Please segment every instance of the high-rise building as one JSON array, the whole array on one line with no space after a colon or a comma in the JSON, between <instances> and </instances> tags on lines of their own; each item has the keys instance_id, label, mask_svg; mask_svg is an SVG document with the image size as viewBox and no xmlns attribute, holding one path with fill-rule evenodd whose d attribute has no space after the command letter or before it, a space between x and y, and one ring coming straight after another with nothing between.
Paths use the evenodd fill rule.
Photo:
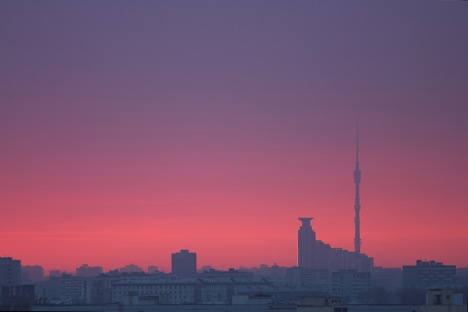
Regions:
<instances>
[{"instance_id":1,"label":"high-rise building","mask_svg":"<svg viewBox=\"0 0 468 312\"><path fill-rule=\"evenodd\" d=\"M315 233L312 229L310 222L313 218L307 217L303 218L298 218L302 223L298 231L298 267L304 268L308 268L308 269L312 268L312 257L313 247L316 238Z\"/></svg>"},{"instance_id":2,"label":"high-rise building","mask_svg":"<svg viewBox=\"0 0 468 312\"><path fill-rule=\"evenodd\" d=\"M0 257L0 286L4 286L21 285L21 260L14 260L10 257Z\"/></svg>"},{"instance_id":3,"label":"high-rise building","mask_svg":"<svg viewBox=\"0 0 468 312\"><path fill-rule=\"evenodd\" d=\"M172 253L172 262L171 260L172 268L172 274L173 274L179 277L185 277L197 274L196 273L196 253L190 252L184 249L177 253Z\"/></svg>"},{"instance_id":4,"label":"high-rise building","mask_svg":"<svg viewBox=\"0 0 468 312\"><path fill-rule=\"evenodd\" d=\"M321 270L327 270L330 272L334 272L345 269L355 269L361 272L371 272L373 265L373 259L364 254L357 255L353 252L340 248L334 248L320 240L316 240L316 235L309 222L314 218L298 218L302 223L298 231L298 267L306 269Z\"/></svg>"},{"instance_id":5,"label":"high-rise building","mask_svg":"<svg viewBox=\"0 0 468 312\"><path fill-rule=\"evenodd\" d=\"M354 173L355 193L354 210L355 208L355 223L354 252L338 248L333 248L328 244L316 239L316 236L309 222L314 218L299 218L302 224L298 232L298 267L317 270L326 270L333 272L345 269L354 269L360 272L371 272L373 267L373 258L361 253L360 218L360 191L361 171L359 166L358 123L356 129L356 161Z\"/></svg>"}]
</instances>

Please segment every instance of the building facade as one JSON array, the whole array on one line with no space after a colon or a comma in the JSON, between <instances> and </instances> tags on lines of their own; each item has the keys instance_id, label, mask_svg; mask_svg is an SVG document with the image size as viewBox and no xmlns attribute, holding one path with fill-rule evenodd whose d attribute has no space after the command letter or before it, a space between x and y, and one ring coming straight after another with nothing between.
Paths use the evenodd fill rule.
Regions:
<instances>
[{"instance_id":1,"label":"building facade","mask_svg":"<svg viewBox=\"0 0 468 312\"><path fill-rule=\"evenodd\" d=\"M171 272L176 276L181 277L187 277L192 276L196 274L196 253L190 252L187 250L182 250L178 253L173 253L171 261L172 268Z\"/></svg>"},{"instance_id":2,"label":"building facade","mask_svg":"<svg viewBox=\"0 0 468 312\"><path fill-rule=\"evenodd\" d=\"M298 231L298 267L306 269L319 270L327 270L330 272L335 272L347 269L355 269L360 272L372 272L374 263L372 258L362 253L358 254L341 248L334 248L328 244L316 239L316 235L310 223L313 218L298 218L302 223Z\"/></svg>"},{"instance_id":3,"label":"building facade","mask_svg":"<svg viewBox=\"0 0 468 312\"><path fill-rule=\"evenodd\" d=\"M441 262L416 260L417 261L415 266L403 266L402 274L403 282L403 288L429 289L434 288L447 289L454 288L456 284L456 265L445 265Z\"/></svg>"},{"instance_id":4,"label":"building facade","mask_svg":"<svg viewBox=\"0 0 468 312\"><path fill-rule=\"evenodd\" d=\"M369 290L372 286L371 273L367 272L359 272L356 270L353 269L349 270L342 270L338 272L334 272L332 275L332 295L335 296L351 299L355 299L362 293Z\"/></svg>"},{"instance_id":5,"label":"building facade","mask_svg":"<svg viewBox=\"0 0 468 312\"><path fill-rule=\"evenodd\" d=\"M0 286L12 286L21 284L21 260L15 260L10 257L0 257Z\"/></svg>"}]
</instances>

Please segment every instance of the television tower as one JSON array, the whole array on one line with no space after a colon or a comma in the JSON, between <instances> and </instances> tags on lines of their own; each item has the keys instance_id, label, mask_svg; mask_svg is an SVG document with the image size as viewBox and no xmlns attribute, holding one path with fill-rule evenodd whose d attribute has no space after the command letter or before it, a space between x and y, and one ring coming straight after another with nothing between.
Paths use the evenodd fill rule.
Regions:
<instances>
[{"instance_id":1,"label":"television tower","mask_svg":"<svg viewBox=\"0 0 468 312\"><path fill-rule=\"evenodd\" d=\"M355 203L354 207L355 211L355 231L354 246L354 250L356 254L361 254L361 243L362 245L360 234L360 191L361 171L359 167L359 151L358 128L359 124L357 119L356 128L356 166L354 172L355 194Z\"/></svg>"}]
</instances>

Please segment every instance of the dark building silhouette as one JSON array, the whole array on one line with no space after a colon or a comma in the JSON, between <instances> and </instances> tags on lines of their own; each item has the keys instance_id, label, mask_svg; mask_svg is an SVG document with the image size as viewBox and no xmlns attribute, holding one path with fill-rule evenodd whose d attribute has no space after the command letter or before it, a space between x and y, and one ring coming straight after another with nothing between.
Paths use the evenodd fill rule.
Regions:
<instances>
[{"instance_id":1,"label":"dark building silhouette","mask_svg":"<svg viewBox=\"0 0 468 312\"><path fill-rule=\"evenodd\" d=\"M36 265L30 266L32 265L21 266L21 276L22 284L28 284L33 283L40 282L45 280L44 270L42 266Z\"/></svg>"},{"instance_id":2,"label":"dark building silhouette","mask_svg":"<svg viewBox=\"0 0 468 312\"><path fill-rule=\"evenodd\" d=\"M310 221L314 218L306 217L304 218L298 218L302 223L298 231L298 267L305 268L310 268L313 266L312 261L313 244L315 241L315 233L312 229Z\"/></svg>"},{"instance_id":3,"label":"dark building silhouette","mask_svg":"<svg viewBox=\"0 0 468 312\"><path fill-rule=\"evenodd\" d=\"M0 286L0 311L29 311L34 303L35 298L34 285L9 285L7 286Z\"/></svg>"},{"instance_id":4,"label":"dark building silhouette","mask_svg":"<svg viewBox=\"0 0 468 312\"><path fill-rule=\"evenodd\" d=\"M0 286L4 286L19 285L21 284L21 260L15 260L10 257L0 257Z\"/></svg>"},{"instance_id":5,"label":"dark building silhouette","mask_svg":"<svg viewBox=\"0 0 468 312\"><path fill-rule=\"evenodd\" d=\"M287 268L283 279L287 284L288 286L297 288L304 287L316 293L326 294L330 293L331 282L331 278L330 274L328 270L316 270L300 267Z\"/></svg>"},{"instance_id":6,"label":"dark building silhouette","mask_svg":"<svg viewBox=\"0 0 468 312\"><path fill-rule=\"evenodd\" d=\"M95 266L93 267L88 265L88 264L84 264L77 268L76 271L76 276L87 277L91 277L98 276L99 274L103 273L103 268L99 266Z\"/></svg>"},{"instance_id":7,"label":"dark building silhouette","mask_svg":"<svg viewBox=\"0 0 468 312\"><path fill-rule=\"evenodd\" d=\"M403 266L402 274L403 278L403 288L412 288L423 289L440 288L438 289L454 288L456 283L456 265L445 265L441 262L429 261L427 262L419 260L418 259L415 266Z\"/></svg>"},{"instance_id":8,"label":"dark building silhouette","mask_svg":"<svg viewBox=\"0 0 468 312\"><path fill-rule=\"evenodd\" d=\"M123 267L119 268L119 271L122 273L140 273L144 272L143 268L135 264L128 264Z\"/></svg>"},{"instance_id":9,"label":"dark building silhouette","mask_svg":"<svg viewBox=\"0 0 468 312\"><path fill-rule=\"evenodd\" d=\"M313 218L308 217L299 219L302 223L298 233L298 267L306 269L323 270L327 270L331 272L335 272L346 269L354 269L358 272L371 272L373 267L373 258L361 253L360 218L360 191L361 171L359 165L358 132L358 125L356 128L356 161L354 173L355 193L355 201L354 205L355 211L355 217L354 221L355 225L354 252L338 248L333 248L328 244L316 239L316 235L311 226L310 222Z\"/></svg>"},{"instance_id":10,"label":"dark building silhouette","mask_svg":"<svg viewBox=\"0 0 468 312\"><path fill-rule=\"evenodd\" d=\"M378 288L384 288L388 290L396 290L402 288L402 268L394 268L374 267L372 274L372 283L373 287Z\"/></svg>"},{"instance_id":11,"label":"dark building silhouette","mask_svg":"<svg viewBox=\"0 0 468 312\"><path fill-rule=\"evenodd\" d=\"M332 272L332 296L343 297L349 299L356 299L358 295L372 288L371 272L358 272L352 268L347 270L341 270L337 272Z\"/></svg>"},{"instance_id":12,"label":"dark building silhouette","mask_svg":"<svg viewBox=\"0 0 468 312\"><path fill-rule=\"evenodd\" d=\"M49 273L49 277L61 277L62 273L62 271L58 270L53 269L55 270L50 270Z\"/></svg>"},{"instance_id":13,"label":"dark building silhouette","mask_svg":"<svg viewBox=\"0 0 468 312\"><path fill-rule=\"evenodd\" d=\"M171 273L179 277L185 277L197 274L196 273L196 253L192 253L187 250L182 250L178 253L172 253L172 259L171 263L172 267Z\"/></svg>"},{"instance_id":14,"label":"dark building silhouette","mask_svg":"<svg viewBox=\"0 0 468 312\"><path fill-rule=\"evenodd\" d=\"M311 218L299 218L302 224L298 232L298 266L305 269L322 270L327 270L330 272L334 272L345 269L355 269L360 272L371 272L373 267L373 259L364 254L357 254L341 248L333 248L328 244L316 239L316 236L310 224Z\"/></svg>"}]
</instances>

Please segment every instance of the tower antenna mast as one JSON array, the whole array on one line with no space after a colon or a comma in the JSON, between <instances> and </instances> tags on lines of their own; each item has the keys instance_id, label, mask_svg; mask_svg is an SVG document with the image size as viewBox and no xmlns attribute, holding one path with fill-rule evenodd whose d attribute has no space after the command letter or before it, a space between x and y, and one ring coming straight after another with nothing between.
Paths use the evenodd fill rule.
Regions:
<instances>
[{"instance_id":1,"label":"tower antenna mast","mask_svg":"<svg viewBox=\"0 0 468 312\"><path fill-rule=\"evenodd\" d=\"M355 224L355 228L354 249L356 254L361 254L361 245L362 243L360 235L360 191L361 171L359 167L359 120L357 117L356 130L356 161L354 173L355 193L355 203L354 207L355 213L355 218L354 222Z\"/></svg>"}]
</instances>

